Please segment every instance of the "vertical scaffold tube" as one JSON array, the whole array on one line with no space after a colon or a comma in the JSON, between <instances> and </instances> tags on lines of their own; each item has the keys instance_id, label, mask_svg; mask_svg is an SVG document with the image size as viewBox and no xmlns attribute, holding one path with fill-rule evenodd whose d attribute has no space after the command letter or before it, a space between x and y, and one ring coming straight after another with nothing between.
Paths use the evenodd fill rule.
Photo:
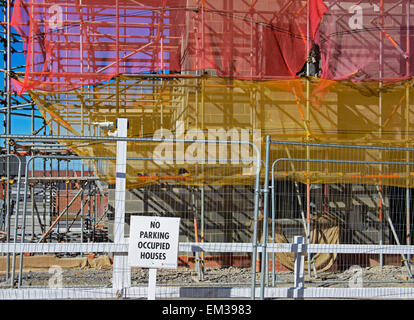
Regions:
<instances>
[{"instance_id":1,"label":"vertical scaffold tube","mask_svg":"<svg viewBox=\"0 0 414 320\"><path fill-rule=\"evenodd\" d=\"M307 217L306 215L307 227L307 244L310 244L310 181L309 177L310 169L310 164L311 163L307 162L307 168L306 191L306 211ZM310 63L307 59L306 68L306 76L307 74L306 83L306 118L305 120L308 130L310 130L310 82L309 78L310 74ZM307 46L306 44L307 50L307 54L309 54L310 48L310 15L309 0L307 2ZM307 256L308 266L308 272L309 278L311 275L311 262L310 255L308 252ZM308 144L306 147L306 158L310 160L310 148ZM306 137L306 142L310 142L310 131L308 131Z\"/></svg>"},{"instance_id":2,"label":"vertical scaffold tube","mask_svg":"<svg viewBox=\"0 0 414 320\"><path fill-rule=\"evenodd\" d=\"M410 179L410 173L409 166L406 166L406 245L411 245L411 221L410 216L411 206ZM410 25L411 21L410 16L410 0L407 0L406 7L406 53L409 58L406 61L406 74L409 75L410 73ZM409 120L410 98L410 83L406 83L406 104L405 113L406 125L405 123L406 135L405 133L407 143L406 147L408 147L409 137ZM411 257L408 253L407 258L411 270ZM410 160L409 152L406 152L406 158L407 164Z\"/></svg>"},{"instance_id":3,"label":"vertical scaffold tube","mask_svg":"<svg viewBox=\"0 0 414 320\"><path fill-rule=\"evenodd\" d=\"M268 214L269 192L269 174L270 166L269 168L270 158L270 136L267 136L266 141L266 153L265 168L265 172L264 191L263 189L264 197L263 217L262 238L262 251L261 268L260 299L263 300L264 296L265 279L267 260L267 252L268 230Z\"/></svg>"}]
</instances>

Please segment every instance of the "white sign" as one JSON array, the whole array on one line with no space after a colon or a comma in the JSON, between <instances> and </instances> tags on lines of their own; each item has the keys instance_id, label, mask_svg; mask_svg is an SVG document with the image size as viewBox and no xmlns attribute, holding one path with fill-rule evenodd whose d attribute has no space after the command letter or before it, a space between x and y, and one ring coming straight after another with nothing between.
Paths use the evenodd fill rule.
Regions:
<instances>
[{"instance_id":1,"label":"white sign","mask_svg":"<svg viewBox=\"0 0 414 320\"><path fill-rule=\"evenodd\" d=\"M131 267L156 268L166 268L173 269L177 268L179 234L180 218L160 217L138 216L131 216L128 262Z\"/></svg>"}]
</instances>

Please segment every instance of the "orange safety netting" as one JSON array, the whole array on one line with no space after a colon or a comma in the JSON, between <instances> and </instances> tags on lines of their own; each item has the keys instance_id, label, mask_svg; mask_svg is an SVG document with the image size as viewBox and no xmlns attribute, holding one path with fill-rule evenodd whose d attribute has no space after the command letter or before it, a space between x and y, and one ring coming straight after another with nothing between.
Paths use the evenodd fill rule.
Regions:
<instances>
[{"instance_id":1,"label":"orange safety netting","mask_svg":"<svg viewBox=\"0 0 414 320\"><path fill-rule=\"evenodd\" d=\"M320 58L320 77L333 80L374 81L391 81L411 78L413 73L411 16L411 8L408 1L383 0L377 3L369 0L361 1L312 0L308 1L288 0L267 1L261 0L243 1L215 0L147 0L138 2L131 0L107 1L78 0L73 2L64 0L45 3L39 0L17 0L14 7L12 25L23 38L27 65L24 82L13 81L19 93L31 88L49 91L64 91L85 85L97 84L120 74L157 72L165 70L171 73L213 69L215 75L240 79L259 80L278 78L296 78L304 63L309 49L314 42L319 46Z\"/></svg>"},{"instance_id":2,"label":"orange safety netting","mask_svg":"<svg viewBox=\"0 0 414 320\"><path fill-rule=\"evenodd\" d=\"M300 1L281 0L273 1L256 0L252 1L205 0L116 0L78 0L74 1L60 0L49 2L41 0L16 0L13 12L12 25L22 37L26 56L26 69L24 82L13 81L18 92L34 89L56 92L69 90L85 85L92 85L106 81L119 74L148 73L164 70L173 73L211 69L219 76L254 80L283 77L293 78L304 64L310 44L307 39L313 40L326 7L322 0Z\"/></svg>"},{"instance_id":3,"label":"orange safety netting","mask_svg":"<svg viewBox=\"0 0 414 320\"><path fill-rule=\"evenodd\" d=\"M204 75L198 78L178 77L165 78L161 76L120 76L110 82L89 88L62 93L28 91L55 135L109 135L110 131L101 127L102 122L114 124L121 115L129 120L128 137L239 140L251 141L258 147L264 162L266 136L270 135L273 140L322 143L327 144L408 147L412 148L414 139L413 122L414 91L411 81L387 84L379 88L377 82L364 82L358 83L317 79L306 79L259 81L237 80ZM404 186L414 184L414 167L403 163L412 161L412 153L402 150L387 150L317 146L311 148L308 155L306 146L299 146L278 144L271 147L271 159L290 158L350 161L374 161L403 162L391 165L336 163L303 163L281 162L277 168L277 177L294 179L296 181L318 183L375 183L375 179L382 177L382 185ZM210 150L208 145L189 143L181 147L160 143L129 142L128 147L128 157L167 157L181 159L185 157L212 160L202 162L168 161L158 164L151 161L129 161L127 172L128 187L155 182L152 177L176 175L179 168L186 168L193 176L176 179L181 184L241 184L249 182L254 178L255 162L221 162L216 159L251 159L256 155L252 149L238 145L218 146ZM89 143L80 140L75 142L61 141L80 156L116 156L116 142L100 143L96 141ZM112 183L115 178L114 162L94 171L105 181Z\"/></svg>"}]
</instances>

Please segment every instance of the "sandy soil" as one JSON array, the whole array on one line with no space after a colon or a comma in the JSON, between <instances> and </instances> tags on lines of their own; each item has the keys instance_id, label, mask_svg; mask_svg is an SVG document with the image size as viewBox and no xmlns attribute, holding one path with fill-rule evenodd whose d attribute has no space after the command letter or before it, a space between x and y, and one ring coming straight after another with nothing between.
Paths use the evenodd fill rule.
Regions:
<instances>
[{"instance_id":1,"label":"sandy soil","mask_svg":"<svg viewBox=\"0 0 414 320\"><path fill-rule=\"evenodd\" d=\"M306 286L313 287L348 287L352 285L367 287L414 287L414 278L409 279L407 269L403 266L383 266L383 268L377 267L358 268L354 267L341 272L326 272L317 274L305 275ZM250 286L251 272L249 268L226 267L228 268L206 268L202 276L193 270L180 269L174 270L157 270L157 285L192 286ZM48 287L60 272L63 287L112 287L112 268L108 269L66 269L50 272L46 270L37 272L23 272L22 287ZM132 286L146 285L148 281L148 269L134 269L131 273L131 280ZM276 272L274 285L278 287L288 287L293 286L293 272ZM0 287L8 287L4 274L0 279ZM273 286L272 273L268 273L268 285ZM260 281L260 273L256 273L256 279Z\"/></svg>"}]
</instances>

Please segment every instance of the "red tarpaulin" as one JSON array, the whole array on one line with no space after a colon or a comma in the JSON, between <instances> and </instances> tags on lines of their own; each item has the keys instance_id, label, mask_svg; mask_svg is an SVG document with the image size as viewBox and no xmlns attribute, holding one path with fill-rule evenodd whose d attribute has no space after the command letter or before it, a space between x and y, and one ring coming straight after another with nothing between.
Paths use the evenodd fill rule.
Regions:
<instances>
[{"instance_id":1,"label":"red tarpaulin","mask_svg":"<svg viewBox=\"0 0 414 320\"><path fill-rule=\"evenodd\" d=\"M241 1L237 0L117 0L78 0L72 1L16 0L13 11L12 25L23 38L27 66L23 84L15 85L22 92L29 89L38 89L48 91L65 91L85 85L92 85L106 81L119 74L150 73L166 70L170 73L214 69L218 76L257 80L281 78L294 78L305 62L310 43L306 41L308 32L312 41L326 8L322 0L299 1L281 0L268 1L264 0Z\"/></svg>"},{"instance_id":2,"label":"red tarpaulin","mask_svg":"<svg viewBox=\"0 0 414 320\"><path fill-rule=\"evenodd\" d=\"M410 56L409 52L414 50L411 28L406 25L413 23L414 19L409 17L414 11L410 6L410 2L390 0L374 1L367 0L359 1L347 1L323 0L329 10L325 13L319 29L322 71L321 78L336 80L369 81L391 81L411 78L414 73L414 61Z\"/></svg>"}]
</instances>

